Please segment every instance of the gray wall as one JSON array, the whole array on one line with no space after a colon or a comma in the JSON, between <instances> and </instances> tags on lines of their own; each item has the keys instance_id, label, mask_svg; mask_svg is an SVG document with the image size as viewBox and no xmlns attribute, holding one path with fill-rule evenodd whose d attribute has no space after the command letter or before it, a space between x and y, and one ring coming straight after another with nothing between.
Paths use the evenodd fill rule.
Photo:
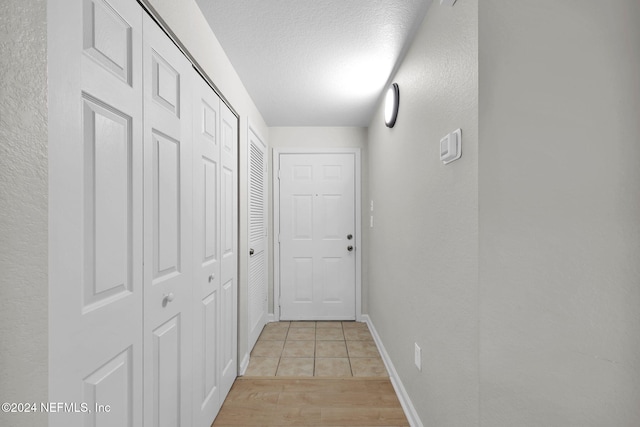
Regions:
<instances>
[{"instance_id":1,"label":"gray wall","mask_svg":"<svg viewBox=\"0 0 640 427\"><path fill-rule=\"evenodd\" d=\"M366 314L368 297L367 289L368 275L368 237L369 233L368 188L367 147L367 129L359 127L270 127L269 132L269 163L268 186L270 193L268 204L270 218L274 218L273 213L273 182L272 178L273 154L273 149L280 148L360 148L361 152L362 228L362 311ZM273 266L273 220L269 220L269 265ZM269 312L273 314L273 293L274 277L272 268L269 274Z\"/></svg>"},{"instance_id":2,"label":"gray wall","mask_svg":"<svg viewBox=\"0 0 640 427\"><path fill-rule=\"evenodd\" d=\"M478 109L477 44L478 0L459 0L454 7L444 7L434 0L415 39L394 79L400 87L399 117L394 128L385 128L381 106L369 127L369 192L374 204L374 228L370 230L369 291L369 314L424 425L429 426L472 426L478 424L478 317L477 313L478 227L477 175L478 171ZM460 127L463 135L463 154L461 159L445 167L439 159L439 141L443 136ZM422 372L414 367L414 341L422 347Z\"/></svg>"},{"instance_id":3,"label":"gray wall","mask_svg":"<svg viewBox=\"0 0 640 427\"><path fill-rule=\"evenodd\" d=\"M484 0L480 4L480 154L479 158L480 242L480 316L481 420L483 426L640 426L640 2L636 0L522 0L516 1Z\"/></svg>"},{"instance_id":4,"label":"gray wall","mask_svg":"<svg viewBox=\"0 0 640 427\"><path fill-rule=\"evenodd\" d=\"M48 402L48 190L47 135L46 0L2 0L0 6L0 112L0 402ZM0 412L0 426L22 426L47 425L47 414L16 414Z\"/></svg>"}]
</instances>

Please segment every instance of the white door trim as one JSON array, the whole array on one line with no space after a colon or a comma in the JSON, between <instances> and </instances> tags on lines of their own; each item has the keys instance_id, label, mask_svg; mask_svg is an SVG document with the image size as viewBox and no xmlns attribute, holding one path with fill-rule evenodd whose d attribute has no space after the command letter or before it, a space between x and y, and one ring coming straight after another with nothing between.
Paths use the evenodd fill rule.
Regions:
<instances>
[{"instance_id":1,"label":"white door trim","mask_svg":"<svg viewBox=\"0 0 640 427\"><path fill-rule=\"evenodd\" d=\"M350 153L355 155L355 242L356 246L355 257L355 282L356 302L355 312L357 321L361 321L362 317L362 274L361 267L362 263L361 236L362 232L361 219L361 155L360 148L273 148L273 163L272 172L273 194L273 261L274 276L273 295L274 317L276 321L280 320L280 262L279 239L280 229L279 225L280 211L279 201L280 197L278 174L280 167L280 154L341 154Z\"/></svg>"}]
</instances>

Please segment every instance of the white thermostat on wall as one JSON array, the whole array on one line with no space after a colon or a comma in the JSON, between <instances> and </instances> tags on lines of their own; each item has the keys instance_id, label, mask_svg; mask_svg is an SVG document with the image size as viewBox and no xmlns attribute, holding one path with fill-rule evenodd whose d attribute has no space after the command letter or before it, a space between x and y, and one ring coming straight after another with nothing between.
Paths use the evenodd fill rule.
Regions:
<instances>
[{"instance_id":1,"label":"white thermostat on wall","mask_svg":"<svg viewBox=\"0 0 640 427\"><path fill-rule=\"evenodd\" d=\"M447 135L440 140L440 158L443 163L447 164L456 160L461 157L461 129L457 129L457 130Z\"/></svg>"}]
</instances>

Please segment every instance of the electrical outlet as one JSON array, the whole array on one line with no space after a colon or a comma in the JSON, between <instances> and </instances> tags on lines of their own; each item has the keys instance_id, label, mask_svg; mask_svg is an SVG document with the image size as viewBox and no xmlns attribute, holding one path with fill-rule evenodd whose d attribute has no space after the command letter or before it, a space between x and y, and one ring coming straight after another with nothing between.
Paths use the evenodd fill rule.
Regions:
<instances>
[{"instance_id":1,"label":"electrical outlet","mask_svg":"<svg viewBox=\"0 0 640 427\"><path fill-rule=\"evenodd\" d=\"M414 351L414 362L416 367L420 372L421 370L421 349L417 343L414 343L415 348Z\"/></svg>"}]
</instances>

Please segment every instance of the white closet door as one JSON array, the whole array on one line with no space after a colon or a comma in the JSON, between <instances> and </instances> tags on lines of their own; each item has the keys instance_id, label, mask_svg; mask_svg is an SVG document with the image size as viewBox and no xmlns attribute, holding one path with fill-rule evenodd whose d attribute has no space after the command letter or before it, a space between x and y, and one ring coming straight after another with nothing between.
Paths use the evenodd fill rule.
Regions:
<instances>
[{"instance_id":1,"label":"white closet door","mask_svg":"<svg viewBox=\"0 0 640 427\"><path fill-rule=\"evenodd\" d=\"M267 320L268 307L267 292L268 283L267 278L267 191L267 162L266 145L250 126L248 134L249 140L249 247L248 305L249 349L253 348Z\"/></svg>"},{"instance_id":2,"label":"white closet door","mask_svg":"<svg viewBox=\"0 0 640 427\"><path fill-rule=\"evenodd\" d=\"M221 203L221 227L220 231L221 245L221 289L220 293L221 305L221 325L220 346L221 368L221 396L226 396L237 376L237 274L237 232L238 228L237 209L237 155L238 121L231 111L222 102L220 106L221 122L220 130L221 134L221 185L220 189Z\"/></svg>"},{"instance_id":3,"label":"white closet door","mask_svg":"<svg viewBox=\"0 0 640 427\"><path fill-rule=\"evenodd\" d=\"M142 422L142 277L142 104L141 63L142 51L141 28L142 13L137 3L126 0L61 0L48 2L50 105L49 113L50 217L50 401L74 404L49 415L49 426L139 426ZM96 411L96 405L109 405L109 413L103 409ZM74 412L82 409L81 403L87 403L85 414Z\"/></svg>"},{"instance_id":4,"label":"white closet door","mask_svg":"<svg viewBox=\"0 0 640 427\"><path fill-rule=\"evenodd\" d=\"M194 410L194 426L209 427L221 407L220 386L220 359L218 342L220 338L220 215L220 101L216 94L194 71L194 98L193 117L194 153L193 160L194 182L194 219L193 223L194 237L194 345L193 364L194 394L193 404Z\"/></svg>"},{"instance_id":5,"label":"white closet door","mask_svg":"<svg viewBox=\"0 0 640 427\"><path fill-rule=\"evenodd\" d=\"M191 426L191 388L193 275L192 242L192 109L191 65L178 49L146 14L143 22L144 32L143 66L144 74L144 169L145 180L144 203L145 257L144 270L144 365L145 375L144 426Z\"/></svg>"}]
</instances>

